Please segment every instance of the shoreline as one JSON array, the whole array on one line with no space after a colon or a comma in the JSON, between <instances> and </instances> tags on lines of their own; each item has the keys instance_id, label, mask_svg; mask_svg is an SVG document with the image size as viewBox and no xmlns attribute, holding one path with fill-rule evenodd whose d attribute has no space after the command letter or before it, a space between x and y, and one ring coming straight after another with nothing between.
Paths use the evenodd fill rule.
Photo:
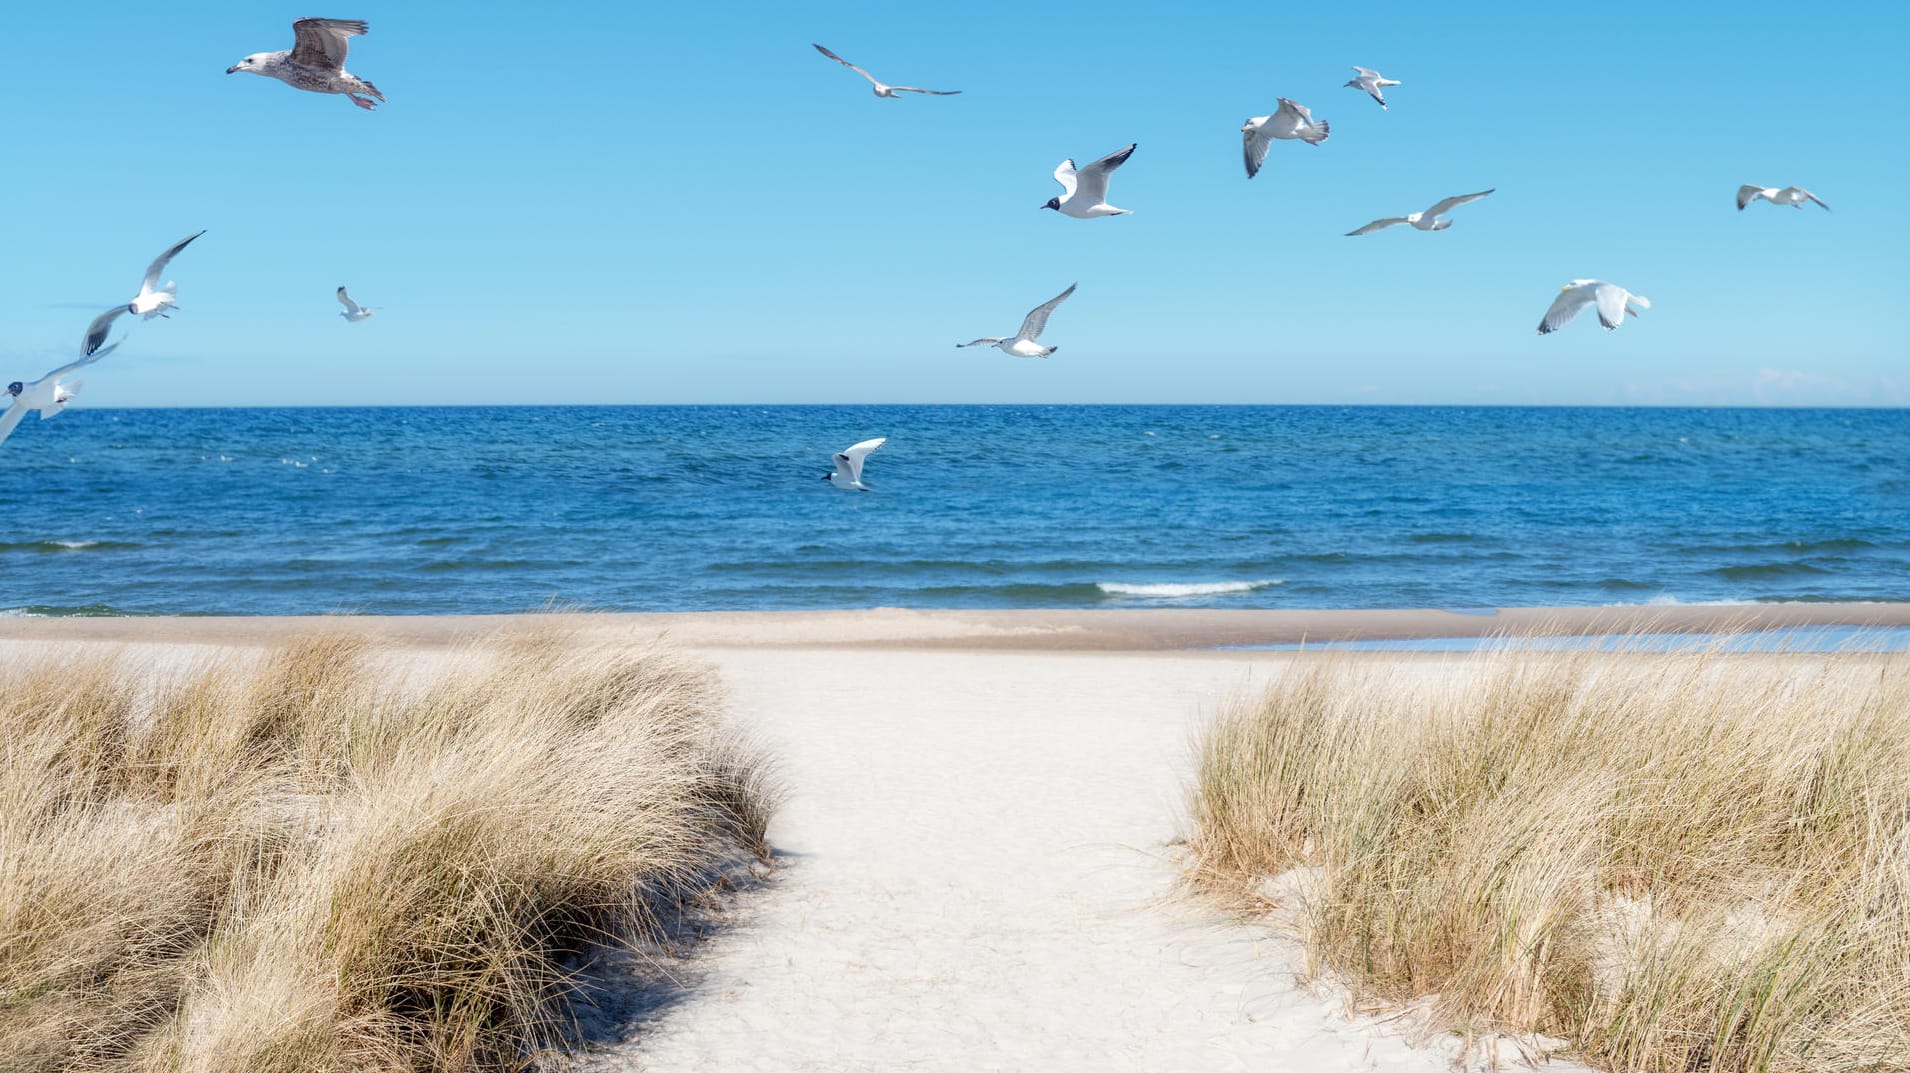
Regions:
<instances>
[{"instance_id":1,"label":"shoreline","mask_svg":"<svg viewBox=\"0 0 1910 1073\"><path fill-rule=\"evenodd\" d=\"M332 615L278 616L0 617L0 641L211 644L258 644L309 631L342 628L371 637L424 646L440 646L559 620L588 640L646 642L661 638L687 648L782 648L1070 652L1226 652L1308 642L1369 641L1488 637L1503 634L1561 636L1638 633L1697 633L1821 626L1910 628L1910 602L1506 608L1459 611L1436 609L1272 609L914 610L899 608L817 611L579 612L425 616Z\"/></svg>"}]
</instances>

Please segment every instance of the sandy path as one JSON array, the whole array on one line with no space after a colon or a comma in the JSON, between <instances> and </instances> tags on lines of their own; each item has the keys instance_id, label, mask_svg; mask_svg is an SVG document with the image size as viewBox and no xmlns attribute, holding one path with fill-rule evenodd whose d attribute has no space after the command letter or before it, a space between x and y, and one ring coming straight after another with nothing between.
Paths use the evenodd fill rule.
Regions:
<instances>
[{"instance_id":1,"label":"sandy path","mask_svg":"<svg viewBox=\"0 0 1910 1073\"><path fill-rule=\"evenodd\" d=\"M1173 897L1172 847L1181 812L1191 730L1229 692L1277 667L1277 661L1193 657L715 650L709 652L732 687L737 713L759 727L784 759L793 794L772 831L790 866L705 948L693 992L644 1027L635 1043L600 1052L589 1067L608 1070L1097 1070L1451 1070L1452 1047L1416 1051L1398 1037L1347 1023L1334 1003L1295 988L1295 952L1283 941Z\"/></svg>"}]
</instances>

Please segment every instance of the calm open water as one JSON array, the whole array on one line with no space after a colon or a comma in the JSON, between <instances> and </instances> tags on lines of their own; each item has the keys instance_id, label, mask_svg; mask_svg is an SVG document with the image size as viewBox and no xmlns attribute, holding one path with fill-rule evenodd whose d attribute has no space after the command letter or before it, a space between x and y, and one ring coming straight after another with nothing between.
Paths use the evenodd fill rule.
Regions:
<instances>
[{"instance_id":1,"label":"calm open water","mask_svg":"<svg viewBox=\"0 0 1910 1073\"><path fill-rule=\"evenodd\" d=\"M659 407L78 410L24 425L0 449L0 610L15 613L489 613L560 604L631 610L911 607L1466 607L1668 602L1910 600L1910 411L1311 407L724 407ZM835 450L876 435L890 440L868 463L869 494L840 492L820 480Z\"/></svg>"}]
</instances>

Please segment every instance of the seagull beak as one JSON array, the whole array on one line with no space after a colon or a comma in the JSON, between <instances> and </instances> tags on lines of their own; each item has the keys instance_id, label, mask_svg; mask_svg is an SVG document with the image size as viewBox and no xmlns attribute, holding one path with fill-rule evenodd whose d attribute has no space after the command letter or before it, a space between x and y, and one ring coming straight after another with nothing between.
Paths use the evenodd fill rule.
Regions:
<instances>
[{"instance_id":1,"label":"seagull beak","mask_svg":"<svg viewBox=\"0 0 1910 1073\"><path fill-rule=\"evenodd\" d=\"M236 65L226 68L225 73L229 74L234 73L240 68Z\"/></svg>"}]
</instances>

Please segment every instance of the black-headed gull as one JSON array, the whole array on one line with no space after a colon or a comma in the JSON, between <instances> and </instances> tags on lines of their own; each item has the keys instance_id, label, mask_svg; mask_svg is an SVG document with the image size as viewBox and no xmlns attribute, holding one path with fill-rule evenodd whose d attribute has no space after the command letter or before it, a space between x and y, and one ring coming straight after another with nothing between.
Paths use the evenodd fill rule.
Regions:
<instances>
[{"instance_id":1,"label":"black-headed gull","mask_svg":"<svg viewBox=\"0 0 1910 1073\"><path fill-rule=\"evenodd\" d=\"M1316 146L1328 138L1330 126L1324 121L1314 121L1308 108L1282 96L1275 112L1269 115L1249 118L1242 128L1246 169L1250 180L1260 169L1273 139L1299 139Z\"/></svg>"},{"instance_id":2,"label":"black-headed gull","mask_svg":"<svg viewBox=\"0 0 1910 1073\"><path fill-rule=\"evenodd\" d=\"M1131 210L1116 208L1106 203L1107 191L1112 173L1130 158L1136 148L1136 143L1101 158L1078 170L1071 158L1063 161L1052 174L1065 191L1063 196L1051 199L1040 207L1055 210L1067 216L1084 219L1124 214L1131 214Z\"/></svg>"},{"instance_id":3,"label":"black-headed gull","mask_svg":"<svg viewBox=\"0 0 1910 1073\"><path fill-rule=\"evenodd\" d=\"M822 477L836 488L845 490L866 491L871 489L860 480L866 456L886 443L886 437L862 441L834 455L835 470Z\"/></svg>"},{"instance_id":4,"label":"black-headed gull","mask_svg":"<svg viewBox=\"0 0 1910 1073\"><path fill-rule=\"evenodd\" d=\"M1042 346L1036 342L1053 310L1075 291L1077 284L1071 284L1064 292L1028 313L1017 335L1013 337L984 337L965 344L956 344L957 348L988 345L996 347L1013 356L1027 358L1046 358L1058 350L1058 346Z\"/></svg>"},{"instance_id":5,"label":"black-headed gull","mask_svg":"<svg viewBox=\"0 0 1910 1073\"><path fill-rule=\"evenodd\" d=\"M1644 296L1634 294L1615 284L1595 279L1577 279L1565 284L1546 312L1537 329L1540 335L1555 331L1571 321L1585 306L1596 303L1600 324L1608 331L1616 330L1623 322L1625 315L1639 316L1630 306L1634 304L1648 310L1652 304Z\"/></svg>"},{"instance_id":6,"label":"black-headed gull","mask_svg":"<svg viewBox=\"0 0 1910 1073\"><path fill-rule=\"evenodd\" d=\"M355 19L301 18L294 21L295 44L292 50L251 54L227 69L226 73L246 72L277 79L297 89L320 93L347 95L355 105L370 111L386 99L374 85L345 71L349 38L368 33L368 23Z\"/></svg>"},{"instance_id":7,"label":"black-headed gull","mask_svg":"<svg viewBox=\"0 0 1910 1073\"><path fill-rule=\"evenodd\" d=\"M351 323L356 323L374 315L374 310L369 307L362 307L350 298L344 285L340 285L336 290L336 298L345 308L339 315Z\"/></svg>"},{"instance_id":8,"label":"black-headed gull","mask_svg":"<svg viewBox=\"0 0 1910 1073\"><path fill-rule=\"evenodd\" d=\"M1369 234L1395 225L1406 224L1423 231L1438 231L1450 228L1452 221L1438 218L1457 207L1485 197L1494 192L1495 188L1477 193L1450 197L1442 200L1425 210L1402 217L1381 218L1346 234L1350 237Z\"/></svg>"},{"instance_id":9,"label":"black-headed gull","mask_svg":"<svg viewBox=\"0 0 1910 1073\"><path fill-rule=\"evenodd\" d=\"M1737 194L1737 207L1741 211L1756 200L1767 200L1776 205L1783 206L1787 205L1801 209L1806 201L1814 202L1829 212L1829 207L1812 193L1798 186L1782 188L1764 188L1753 185L1742 185Z\"/></svg>"},{"instance_id":10,"label":"black-headed gull","mask_svg":"<svg viewBox=\"0 0 1910 1073\"><path fill-rule=\"evenodd\" d=\"M963 91L938 91L909 86L889 85L881 82L862 68L845 60L820 44L813 44L814 48L825 56L860 74L872 84L874 93L877 97L896 99L898 94L904 92L932 95L956 95Z\"/></svg>"},{"instance_id":11,"label":"black-headed gull","mask_svg":"<svg viewBox=\"0 0 1910 1073\"><path fill-rule=\"evenodd\" d=\"M127 310L117 306L97 316L91 323L83 340L81 358L51 371L33 382L11 382L0 395L8 400L9 406L0 416L0 442L4 442L29 411L37 409L43 421L57 415L80 389L81 382L69 376L75 371L100 360L117 348L117 343L101 346L115 318Z\"/></svg>"},{"instance_id":12,"label":"black-headed gull","mask_svg":"<svg viewBox=\"0 0 1910 1073\"><path fill-rule=\"evenodd\" d=\"M176 308L176 284L169 280L162 286L159 282L172 259L205 231L201 230L181 240L160 254L149 266L141 282L139 291L125 308L126 312L149 319L155 316L169 317L167 310Z\"/></svg>"},{"instance_id":13,"label":"black-headed gull","mask_svg":"<svg viewBox=\"0 0 1910 1073\"><path fill-rule=\"evenodd\" d=\"M1386 111L1387 105L1381 88L1402 85L1400 81L1387 79L1374 70L1354 65L1356 77L1345 84L1346 87L1362 89L1372 97Z\"/></svg>"}]
</instances>

